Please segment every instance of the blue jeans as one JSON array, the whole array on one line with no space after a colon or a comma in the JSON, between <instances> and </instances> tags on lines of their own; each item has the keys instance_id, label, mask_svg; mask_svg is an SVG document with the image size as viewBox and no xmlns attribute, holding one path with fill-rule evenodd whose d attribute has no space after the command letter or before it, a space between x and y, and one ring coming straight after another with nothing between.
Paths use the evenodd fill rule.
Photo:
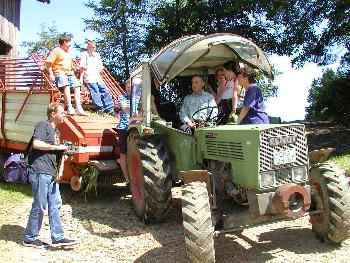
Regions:
<instances>
[{"instance_id":1,"label":"blue jeans","mask_svg":"<svg viewBox=\"0 0 350 263\"><path fill-rule=\"evenodd\" d=\"M87 83L87 85L90 91L92 99L92 101L97 108L98 112L99 111L110 113L114 113L114 105L112 97L108 89L104 84L99 83L95 82L97 83Z\"/></svg>"},{"instance_id":2,"label":"blue jeans","mask_svg":"<svg viewBox=\"0 0 350 263\"><path fill-rule=\"evenodd\" d=\"M47 174L29 172L29 180L32 185L33 201L32 206L24 236L24 241L32 241L36 240L39 234L41 228L43 217L44 211L48 206L48 212L51 235L51 239L54 241L58 241L64 238L64 234L60 218L59 211L62 204L61 196L59 190L59 186L51 175Z\"/></svg>"}]
</instances>

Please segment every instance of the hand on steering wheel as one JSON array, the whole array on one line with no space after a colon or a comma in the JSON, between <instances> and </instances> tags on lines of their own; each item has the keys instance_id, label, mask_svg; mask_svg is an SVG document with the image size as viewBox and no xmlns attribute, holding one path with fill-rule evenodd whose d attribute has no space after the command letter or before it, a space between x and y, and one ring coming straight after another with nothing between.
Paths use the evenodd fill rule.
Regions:
<instances>
[{"instance_id":1,"label":"hand on steering wheel","mask_svg":"<svg viewBox=\"0 0 350 263\"><path fill-rule=\"evenodd\" d=\"M218 112L215 113L217 114L213 114L214 110L219 108L216 106L208 106L206 107L200 108L200 109L196 111L192 114L192 118L191 118L196 124L196 126L205 126L200 124L202 124L210 122L217 122L218 118ZM209 115L206 111L207 116L207 117L205 120L201 119L197 119L195 118L196 114L197 114L202 111L205 111L205 110L209 111Z\"/></svg>"}]
</instances>

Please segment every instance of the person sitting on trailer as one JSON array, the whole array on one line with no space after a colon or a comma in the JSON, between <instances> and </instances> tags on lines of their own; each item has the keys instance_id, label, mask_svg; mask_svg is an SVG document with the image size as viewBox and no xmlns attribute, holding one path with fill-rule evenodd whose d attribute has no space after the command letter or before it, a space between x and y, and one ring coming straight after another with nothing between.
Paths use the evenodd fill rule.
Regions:
<instances>
[{"instance_id":1,"label":"person sitting on trailer","mask_svg":"<svg viewBox=\"0 0 350 263\"><path fill-rule=\"evenodd\" d=\"M96 51L96 45L94 41L88 39L87 44L87 50L81 53L80 60L80 73L81 71L80 79L81 83L85 83L88 88L90 92L93 104L95 105L99 113L105 113L109 114L114 115L114 105L112 97L109 90L104 83L100 74L100 72L104 69L100 55Z\"/></svg>"},{"instance_id":2,"label":"person sitting on trailer","mask_svg":"<svg viewBox=\"0 0 350 263\"><path fill-rule=\"evenodd\" d=\"M60 91L63 91L66 105L67 105L67 113L71 115L77 114L86 116L87 115L83 109L81 103L80 84L74 74L73 60L69 52L71 45L71 37L63 35L59 39L59 46L53 49L50 53L45 62L47 68L49 73L49 77L52 82L54 82ZM71 98L71 89L75 90L74 91L74 96L76 107L76 112L72 105Z\"/></svg>"}]
</instances>

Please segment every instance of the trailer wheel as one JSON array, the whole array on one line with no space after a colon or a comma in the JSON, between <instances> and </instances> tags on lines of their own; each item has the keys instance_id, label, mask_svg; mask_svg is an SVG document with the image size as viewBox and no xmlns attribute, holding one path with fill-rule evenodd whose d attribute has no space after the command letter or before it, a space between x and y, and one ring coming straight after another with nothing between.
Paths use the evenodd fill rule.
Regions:
<instances>
[{"instance_id":1,"label":"trailer wheel","mask_svg":"<svg viewBox=\"0 0 350 263\"><path fill-rule=\"evenodd\" d=\"M186 247L186 251L189 261L193 263L215 263L214 237L213 236L214 230L211 213L207 188L205 183L201 182L191 182L183 187L182 202L182 207L183 223Z\"/></svg>"},{"instance_id":2,"label":"trailer wheel","mask_svg":"<svg viewBox=\"0 0 350 263\"><path fill-rule=\"evenodd\" d=\"M131 190L133 203L136 214L146 223L154 222L158 222L164 219L169 209L171 201L171 193L172 181L169 154L167 149L161 137L157 136L151 136L147 138L140 138L136 131L131 131L128 136L127 153L127 159Z\"/></svg>"},{"instance_id":3,"label":"trailer wheel","mask_svg":"<svg viewBox=\"0 0 350 263\"><path fill-rule=\"evenodd\" d=\"M72 177L71 176L70 183L71 189L74 191L80 191L82 186L82 176L78 176L76 175Z\"/></svg>"},{"instance_id":4,"label":"trailer wheel","mask_svg":"<svg viewBox=\"0 0 350 263\"><path fill-rule=\"evenodd\" d=\"M322 214L315 214L310 216L310 220L312 224L312 230L321 241L327 241L338 244L350 236L350 187L348 178L345 176L345 172L334 164L328 163L324 163L311 169L310 176L312 199L311 210L323 210Z\"/></svg>"}]
</instances>

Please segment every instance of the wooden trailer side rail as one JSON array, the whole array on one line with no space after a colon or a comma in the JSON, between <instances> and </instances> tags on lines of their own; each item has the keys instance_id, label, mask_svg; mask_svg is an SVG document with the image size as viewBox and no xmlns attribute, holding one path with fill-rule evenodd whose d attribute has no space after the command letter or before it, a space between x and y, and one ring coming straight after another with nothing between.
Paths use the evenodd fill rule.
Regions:
<instances>
[{"instance_id":1,"label":"wooden trailer side rail","mask_svg":"<svg viewBox=\"0 0 350 263\"><path fill-rule=\"evenodd\" d=\"M0 90L3 94L2 101L2 109L1 120L2 128L1 128L3 137L6 141L6 135L4 131L4 124L6 109L6 95L8 91L15 91L17 90L23 92L24 90L27 94L15 118L15 123L19 119L29 98L33 93L33 91L45 91L49 92L53 95L53 91L58 92L56 88L50 82L35 60L18 58L14 58L6 56L0 56L0 82L1 80Z\"/></svg>"},{"instance_id":2,"label":"wooden trailer side rail","mask_svg":"<svg viewBox=\"0 0 350 263\"><path fill-rule=\"evenodd\" d=\"M43 56L34 53L31 58L23 59L0 56L0 100L1 105L0 122L1 126L0 131L0 146L2 151L9 152L22 152L26 149L30 137L37 122L46 119L46 108L49 103L53 101L61 101L61 94L53 82L50 81L48 74L45 70ZM117 145L118 138L115 132L111 128L117 126L117 118L110 116L108 121L105 116L101 116L95 115L96 121L89 116L68 116L60 127L62 140L71 141L79 151L64 162L65 169L65 173L61 180L69 183L72 178L78 176L77 171L73 168L79 165L87 165L93 161L98 163L102 160L107 160L114 163L119 152ZM106 68L105 68L100 74L110 92L115 102L124 91Z\"/></svg>"}]
</instances>

